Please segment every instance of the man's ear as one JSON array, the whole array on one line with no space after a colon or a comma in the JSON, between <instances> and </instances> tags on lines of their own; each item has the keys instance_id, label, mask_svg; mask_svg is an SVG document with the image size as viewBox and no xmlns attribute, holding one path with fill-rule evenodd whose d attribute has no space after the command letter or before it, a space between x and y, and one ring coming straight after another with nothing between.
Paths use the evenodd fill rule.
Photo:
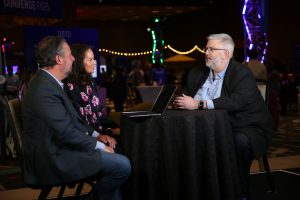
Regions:
<instances>
[{"instance_id":1,"label":"man's ear","mask_svg":"<svg viewBox=\"0 0 300 200\"><path fill-rule=\"evenodd\" d=\"M63 60L61 56L60 55L56 55L55 58L57 64L62 64Z\"/></svg>"},{"instance_id":2,"label":"man's ear","mask_svg":"<svg viewBox=\"0 0 300 200\"><path fill-rule=\"evenodd\" d=\"M225 54L227 58L228 57L229 59L230 55L230 54L228 50L225 50Z\"/></svg>"}]
</instances>

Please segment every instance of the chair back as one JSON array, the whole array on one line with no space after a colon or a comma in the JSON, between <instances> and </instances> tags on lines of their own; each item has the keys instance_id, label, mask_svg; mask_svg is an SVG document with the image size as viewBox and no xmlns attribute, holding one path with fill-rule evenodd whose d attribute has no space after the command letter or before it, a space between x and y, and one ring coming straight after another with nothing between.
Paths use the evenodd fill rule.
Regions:
<instances>
[{"instance_id":1,"label":"chair back","mask_svg":"<svg viewBox=\"0 0 300 200\"><path fill-rule=\"evenodd\" d=\"M269 84L267 80L263 79L256 79L256 81L258 89L260 92L266 104L267 105L268 105L269 91Z\"/></svg>"},{"instance_id":2,"label":"chair back","mask_svg":"<svg viewBox=\"0 0 300 200\"><path fill-rule=\"evenodd\" d=\"M21 111L21 103L19 99L17 97L16 99L10 100L8 101L7 112L8 119L9 125L12 135L14 143L14 147L15 147L18 159L20 163L21 170L23 171L23 152L21 136L22 132L22 128Z\"/></svg>"},{"instance_id":3,"label":"chair back","mask_svg":"<svg viewBox=\"0 0 300 200\"><path fill-rule=\"evenodd\" d=\"M8 122L6 114L7 100L3 97L1 93L0 94L0 158L1 160L6 158L7 154L6 147L6 138L8 134L9 129L8 126Z\"/></svg>"},{"instance_id":4,"label":"chair back","mask_svg":"<svg viewBox=\"0 0 300 200\"><path fill-rule=\"evenodd\" d=\"M268 154L264 153L261 158L258 159L258 162L260 171L265 171L266 173L267 178L269 186L269 191L272 192L276 192L275 186L274 185L273 180L271 176L271 171L270 169L268 160L267 155ZM263 79L256 79L257 86L266 104L266 106L268 106L269 94L269 84L267 80Z\"/></svg>"}]
</instances>

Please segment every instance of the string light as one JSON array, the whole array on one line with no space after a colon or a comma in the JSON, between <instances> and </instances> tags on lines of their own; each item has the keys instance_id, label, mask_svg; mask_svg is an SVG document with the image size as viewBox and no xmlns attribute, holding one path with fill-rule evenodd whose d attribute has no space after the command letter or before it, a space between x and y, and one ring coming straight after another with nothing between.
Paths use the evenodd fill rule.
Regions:
<instances>
[{"instance_id":1,"label":"string light","mask_svg":"<svg viewBox=\"0 0 300 200\"><path fill-rule=\"evenodd\" d=\"M200 48L196 45L191 49L187 51L179 51L175 49L169 45L166 45L165 48L167 48L178 54L189 54L195 51L196 50L197 50L202 53L205 53L205 51Z\"/></svg>"},{"instance_id":2,"label":"string light","mask_svg":"<svg viewBox=\"0 0 300 200\"><path fill-rule=\"evenodd\" d=\"M151 32L153 43L152 50L152 54L151 59L152 57L152 62L155 63L155 57L156 45L157 47L156 42L156 38L155 33L152 29Z\"/></svg>"},{"instance_id":3,"label":"string light","mask_svg":"<svg viewBox=\"0 0 300 200\"><path fill-rule=\"evenodd\" d=\"M152 54L152 51L136 52L132 52L126 53L128 52L122 52L114 51L106 49L99 49L99 52L103 52L115 55L126 56L140 56L145 55Z\"/></svg>"},{"instance_id":4,"label":"string light","mask_svg":"<svg viewBox=\"0 0 300 200\"><path fill-rule=\"evenodd\" d=\"M149 28L150 32L151 30L152 40L152 57L151 55L152 60L152 64L154 64L158 63L163 64L164 58L163 60L163 55L164 41L162 36L161 21L159 18L155 18L154 21ZM164 21L163 19L162 22Z\"/></svg>"},{"instance_id":5,"label":"string light","mask_svg":"<svg viewBox=\"0 0 300 200\"><path fill-rule=\"evenodd\" d=\"M110 50L106 49L99 49L99 52L103 52L115 55L126 56L139 56L152 54L153 51L155 51L155 49L149 51L139 52L131 53L127 53L115 51ZM187 51L181 51L177 50L169 45L164 46L165 49L169 49L177 54L189 54L197 50L198 51L202 53L206 53L205 52L204 50L200 48L196 45L191 49Z\"/></svg>"}]
</instances>

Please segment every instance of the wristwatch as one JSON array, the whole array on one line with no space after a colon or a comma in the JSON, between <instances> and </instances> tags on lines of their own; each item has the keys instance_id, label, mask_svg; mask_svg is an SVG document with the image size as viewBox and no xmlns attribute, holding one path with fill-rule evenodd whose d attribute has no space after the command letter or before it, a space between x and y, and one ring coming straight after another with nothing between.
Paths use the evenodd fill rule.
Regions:
<instances>
[{"instance_id":1,"label":"wristwatch","mask_svg":"<svg viewBox=\"0 0 300 200\"><path fill-rule=\"evenodd\" d=\"M105 133L103 134L110 135L112 134L112 129L110 128L105 129L103 132Z\"/></svg>"},{"instance_id":2,"label":"wristwatch","mask_svg":"<svg viewBox=\"0 0 300 200\"><path fill-rule=\"evenodd\" d=\"M203 110L204 108L204 102L200 100L198 104L198 109Z\"/></svg>"}]
</instances>

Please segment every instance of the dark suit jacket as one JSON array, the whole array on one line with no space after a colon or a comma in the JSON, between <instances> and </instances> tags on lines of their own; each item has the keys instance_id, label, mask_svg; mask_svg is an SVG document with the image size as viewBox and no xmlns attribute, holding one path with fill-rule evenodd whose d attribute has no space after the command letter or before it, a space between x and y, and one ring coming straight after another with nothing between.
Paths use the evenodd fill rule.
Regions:
<instances>
[{"instance_id":1,"label":"dark suit jacket","mask_svg":"<svg viewBox=\"0 0 300 200\"><path fill-rule=\"evenodd\" d=\"M30 184L56 184L78 180L95 174L99 172L101 164L101 151L95 149L96 143L96 139L88 135L92 133L93 129L87 126L77 113L72 104L56 80L43 70L39 70L29 85L25 96L22 102L22 116L24 129L22 136L25 163L24 166L24 173L26 182Z\"/></svg>"},{"instance_id":2,"label":"dark suit jacket","mask_svg":"<svg viewBox=\"0 0 300 200\"><path fill-rule=\"evenodd\" d=\"M227 110L230 117L232 129L234 133L242 133L247 135L250 140L253 152L256 157L260 157L267 149L271 141L274 129L273 120L257 87L253 74L247 67L240 63L239 63L232 59L229 64L225 74L220 97L213 100L215 109L223 109ZM209 68L202 69L200 68L194 68L189 74L186 86L183 91L184 93L193 97L197 92L199 88L203 85L209 74Z\"/></svg>"}]
</instances>

